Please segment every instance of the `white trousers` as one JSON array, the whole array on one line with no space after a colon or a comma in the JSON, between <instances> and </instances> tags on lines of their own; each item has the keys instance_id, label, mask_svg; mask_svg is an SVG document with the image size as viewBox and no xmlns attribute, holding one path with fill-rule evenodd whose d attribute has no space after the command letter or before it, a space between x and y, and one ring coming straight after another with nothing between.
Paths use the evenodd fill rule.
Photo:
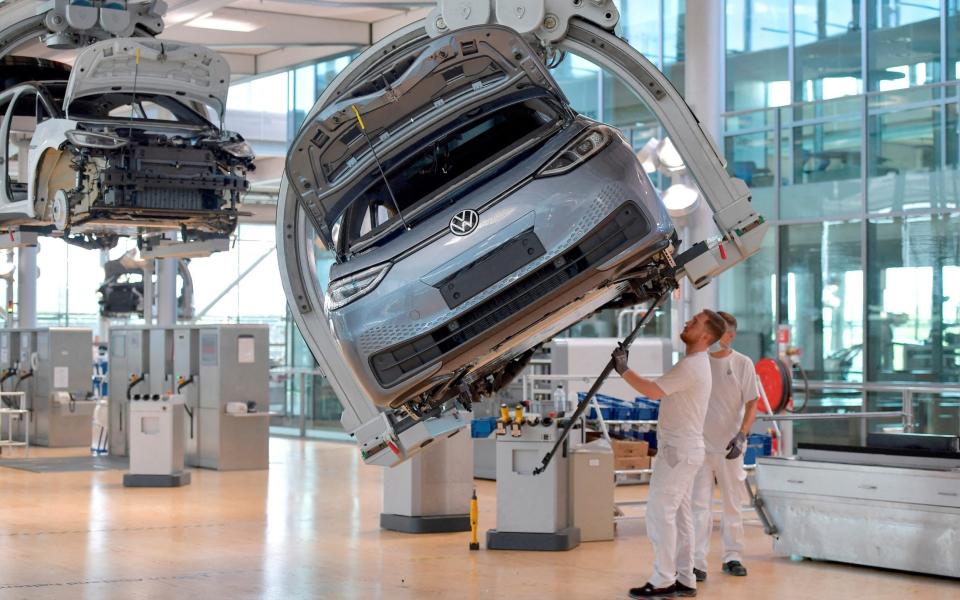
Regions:
<instances>
[{"instance_id":1,"label":"white trousers","mask_svg":"<svg viewBox=\"0 0 960 600\"><path fill-rule=\"evenodd\" d=\"M743 456L728 461L723 454L708 452L696 478L692 498L692 509L695 528L695 544L694 565L699 570L707 571L707 559L713 522L712 505L714 481L718 483L721 493L722 508L721 533L724 548L722 562L741 561L744 544L744 530L741 509L746 473L743 467Z\"/></svg>"},{"instance_id":2,"label":"white trousers","mask_svg":"<svg viewBox=\"0 0 960 600\"><path fill-rule=\"evenodd\" d=\"M694 527L691 510L691 498L694 481L704 459L704 449L683 449L661 445L655 460L650 484L646 515L647 532L654 549L653 573L648 581L655 587L667 587L678 581L690 587L696 588L696 581L693 573L694 563Z\"/></svg>"}]
</instances>

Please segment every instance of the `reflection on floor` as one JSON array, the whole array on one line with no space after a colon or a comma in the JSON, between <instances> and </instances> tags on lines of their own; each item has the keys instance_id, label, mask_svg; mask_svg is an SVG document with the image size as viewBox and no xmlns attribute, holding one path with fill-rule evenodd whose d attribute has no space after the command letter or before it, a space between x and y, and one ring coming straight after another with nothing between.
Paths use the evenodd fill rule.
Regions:
<instances>
[{"instance_id":1,"label":"reflection on floor","mask_svg":"<svg viewBox=\"0 0 960 600\"><path fill-rule=\"evenodd\" d=\"M38 473L0 468L3 505L0 525L0 598L189 598L198 599L391 598L624 598L627 587L643 583L650 570L651 548L641 519L620 523L617 542L585 544L569 553L468 552L468 533L418 537L379 531L380 470L362 465L354 446L343 444L272 439L270 472L193 472L193 484L181 489L124 489L121 471ZM747 527L747 578L734 579L719 572L718 535L715 531L709 580L701 586L700 597L757 597L758 593L783 599L858 597L869 598L946 597L957 594L957 582L826 563L796 562L772 557L769 540L755 521ZM495 489L493 482L478 482L482 529L494 527ZM646 485L618 489L619 499L638 499L646 493ZM33 456L61 456L70 453L37 449Z\"/></svg>"}]
</instances>

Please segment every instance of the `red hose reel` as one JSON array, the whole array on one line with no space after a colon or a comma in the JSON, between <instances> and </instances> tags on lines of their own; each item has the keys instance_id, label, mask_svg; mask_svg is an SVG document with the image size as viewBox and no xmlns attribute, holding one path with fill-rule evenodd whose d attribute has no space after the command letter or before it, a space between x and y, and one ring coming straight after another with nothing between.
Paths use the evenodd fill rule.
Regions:
<instances>
[{"instance_id":1,"label":"red hose reel","mask_svg":"<svg viewBox=\"0 0 960 600\"><path fill-rule=\"evenodd\" d=\"M791 370L783 361L775 358L765 357L756 363L756 371L773 413L780 413L792 406L792 390L793 386ZM759 401L761 412L768 412L763 397Z\"/></svg>"}]
</instances>

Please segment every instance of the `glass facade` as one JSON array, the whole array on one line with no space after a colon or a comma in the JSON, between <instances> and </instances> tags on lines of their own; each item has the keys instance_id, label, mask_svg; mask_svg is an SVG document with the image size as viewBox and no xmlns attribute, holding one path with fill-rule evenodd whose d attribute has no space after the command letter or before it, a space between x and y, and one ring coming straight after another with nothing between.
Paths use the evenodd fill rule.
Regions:
<instances>
[{"instance_id":1,"label":"glass facade","mask_svg":"<svg viewBox=\"0 0 960 600\"><path fill-rule=\"evenodd\" d=\"M725 10L726 16L725 36L726 40L726 107L728 111L735 111L788 104L790 100L789 60L790 32L790 16L789 3L778 0L726 0Z\"/></svg>"},{"instance_id":2,"label":"glass facade","mask_svg":"<svg viewBox=\"0 0 960 600\"><path fill-rule=\"evenodd\" d=\"M868 73L869 89L875 91L891 90L941 81L941 0L870 0L866 2L868 29Z\"/></svg>"},{"instance_id":3,"label":"glass facade","mask_svg":"<svg viewBox=\"0 0 960 600\"><path fill-rule=\"evenodd\" d=\"M900 410L905 396L913 399L917 431L957 434L960 420L956 390L925 393L906 391L904 386L957 386L960 382L960 276L960 179L957 172L960 157L958 0L796 0L778 3L743 0L726 0L727 87L724 145L731 171L750 185L758 209L772 222L771 233L761 253L719 278L720 305L741 317L750 338L740 348L755 358L776 353L772 331L780 324L790 325L793 345L801 349L800 363L810 380L828 382L833 388L795 394L795 402L808 401L813 410L841 411L862 410ZM889 429L894 421L850 422L797 424L797 440L844 443L858 440L862 432ZM774 32L756 33L758 10L763 27L773 30L786 19L790 42L783 49ZM771 99L769 90L787 79L792 97ZM742 65L767 64L744 77Z\"/></svg>"},{"instance_id":4,"label":"glass facade","mask_svg":"<svg viewBox=\"0 0 960 600\"><path fill-rule=\"evenodd\" d=\"M868 227L868 344L872 353L868 364L870 378L877 381L960 382L960 214L942 214L872 220Z\"/></svg>"},{"instance_id":5,"label":"glass facade","mask_svg":"<svg viewBox=\"0 0 960 600\"><path fill-rule=\"evenodd\" d=\"M852 349L863 348L863 267L861 261L861 228L859 222L827 222L783 226L780 230L780 263L779 296L781 320L793 326L792 343L802 349L801 364L810 378L821 380L863 381L862 360L848 355Z\"/></svg>"},{"instance_id":6,"label":"glass facade","mask_svg":"<svg viewBox=\"0 0 960 600\"><path fill-rule=\"evenodd\" d=\"M861 57L861 25L860 0L794 0L794 34L794 99L801 101L811 101L829 99L862 92Z\"/></svg>"}]
</instances>

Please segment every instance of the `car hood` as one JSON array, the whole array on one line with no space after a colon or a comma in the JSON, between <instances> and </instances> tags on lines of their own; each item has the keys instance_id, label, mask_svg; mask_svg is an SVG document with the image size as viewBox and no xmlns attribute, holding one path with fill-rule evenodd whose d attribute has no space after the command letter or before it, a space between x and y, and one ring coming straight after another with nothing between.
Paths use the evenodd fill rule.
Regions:
<instances>
[{"instance_id":1,"label":"car hood","mask_svg":"<svg viewBox=\"0 0 960 600\"><path fill-rule=\"evenodd\" d=\"M381 160L398 153L447 121L477 106L510 95L537 88L554 97L565 107L569 103L535 51L513 30L498 26L483 26L464 29L414 45L403 55L377 64L332 96L335 100L325 106L303 125L288 154L287 172L290 181L305 204L324 241L330 243L332 222L344 207L343 190L361 175L376 167L369 145L373 146ZM364 123L361 130L357 112Z\"/></svg>"},{"instance_id":2,"label":"car hood","mask_svg":"<svg viewBox=\"0 0 960 600\"><path fill-rule=\"evenodd\" d=\"M88 47L78 56L69 80L64 101L64 109L68 110L70 103L77 98L100 94L126 91L165 95L210 106L223 115L230 81L230 68L224 58L216 52L202 46L152 39L117 38L100 42Z\"/></svg>"}]
</instances>

